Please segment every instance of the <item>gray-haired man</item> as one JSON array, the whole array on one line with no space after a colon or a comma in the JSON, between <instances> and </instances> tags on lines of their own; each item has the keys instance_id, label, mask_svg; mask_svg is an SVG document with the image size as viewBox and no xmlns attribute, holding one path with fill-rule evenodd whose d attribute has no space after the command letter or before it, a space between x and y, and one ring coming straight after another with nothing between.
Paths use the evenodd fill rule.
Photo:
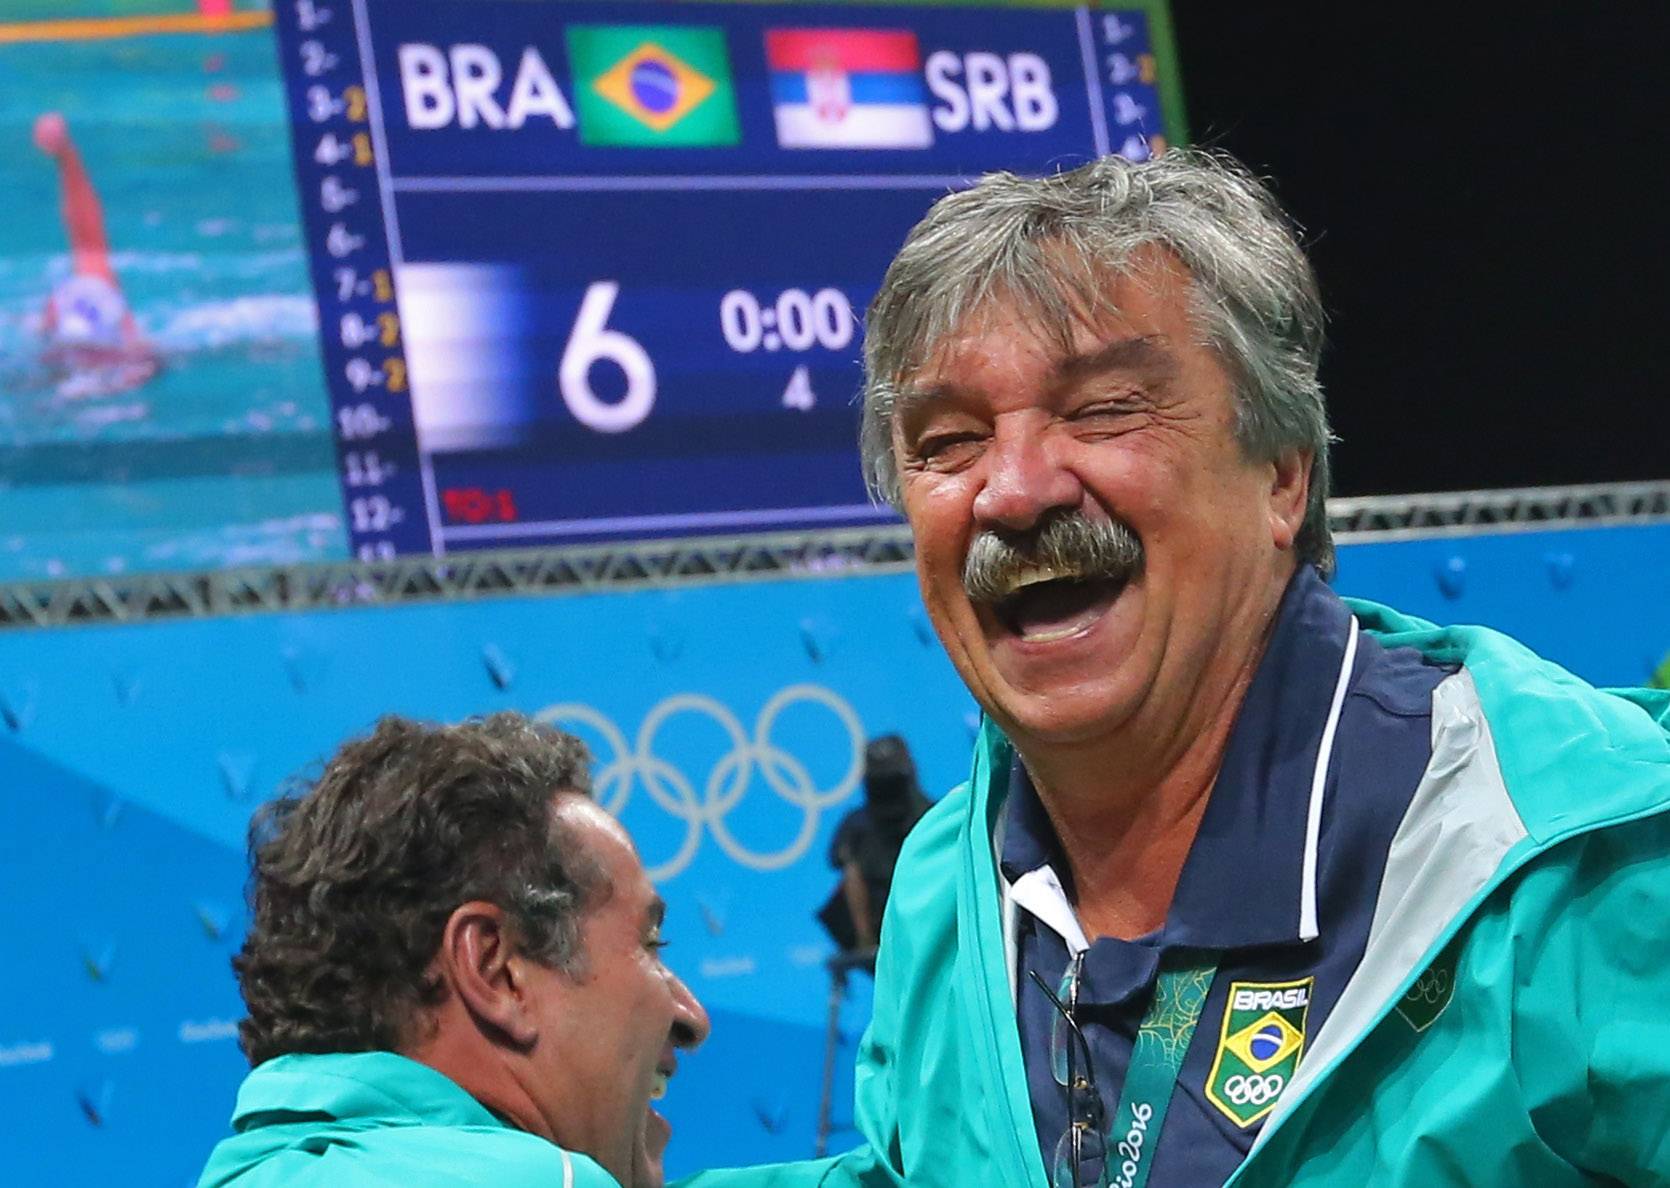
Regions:
<instances>
[{"instance_id":1,"label":"gray-haired man","mask_svg":"<svg viewBox=\"0 0 1670 1188\"><path fill-rule=\"evenodd\" d=\"M1272 197L1244 170L1219 156L1176 151L1143 165L1110 158L1043 181L999 175L939 202L905 242L869 312L864 444L869 477L911 522L923 598L945 647L987 715L968 782L923 818L900 860L881 943L874 1021L859 1056L858 1119L868 1145L834 1162L765 1171L773 1182L1050 1185L1361 1184L1663 1182L1670 1174L1670 1037L1663 1005L1670 995L1670 697L1598 693L1490 631L1440 628L1333 595L1326 510L1328 429L1317 375L1323 320L1312 271Z\"/></svg>"}]
</instances>

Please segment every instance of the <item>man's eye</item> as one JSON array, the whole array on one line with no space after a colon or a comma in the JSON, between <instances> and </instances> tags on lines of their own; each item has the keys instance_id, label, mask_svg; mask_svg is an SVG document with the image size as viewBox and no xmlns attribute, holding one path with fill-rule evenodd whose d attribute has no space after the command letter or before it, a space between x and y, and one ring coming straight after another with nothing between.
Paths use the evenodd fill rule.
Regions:
<instances>
[{"instance_id":1,"label":"man's eye","mask_svg":"<svg viewBox=\"0 0 1670 1188\"><path fill-rule=\"evenodd\" d=\"M924 438L918 442L915 451L917 457L926 464L955 464L970 457L977 452L983 439L978 433L947 433Z\"/></svg>"},{"instance_id":2,"label":"man's eye","mask_svg":"<svg viewBox=\"0 0 1670 1188\"><path fill-rule=\"evenodd\" d=\"M1109 402L1105 401L1086 405L1074 411L1070 418L1075 421L1105 421L1132 416L1140 410L1128 402Z\"/></svg>"},{"instance_id":3,"label":"man's eye","mask_svg":"<svg viewBox=\"0 0 1670 1188\"><path fill-rule=\"evenodd\" d=\"M1101 402L1088 405L1072 412L1067 418L1077 432L1093 435L1107 434L1111 437L1141 426L1142 422L1138 419L1142 410L1124 402Z\"/></svg>"}]
</instances>

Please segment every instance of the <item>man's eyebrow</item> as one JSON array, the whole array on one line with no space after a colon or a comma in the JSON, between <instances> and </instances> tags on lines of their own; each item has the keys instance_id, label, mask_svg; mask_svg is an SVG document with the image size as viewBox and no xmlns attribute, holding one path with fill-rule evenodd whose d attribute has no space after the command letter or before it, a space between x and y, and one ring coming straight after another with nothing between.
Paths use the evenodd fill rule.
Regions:
<instances>
[{"instance_id":1,"label":"man's eyebrow","mask_svg":"<svg viewBox=\"0 0 1670 1188\"><path fill-rule=\"evenodd\" d=\"M1175 372L1178 366L1176 357L1164 344L1165 340L1158 336L1140 336L1112 342L1090 353L1071 356L1061 361L1054 369L1059 381L1072 382L1113 370L1136 370L1165 375Z\"/></svg>"},{"instance_id":2,"label":"man's eyebrow","mask_svg":"<svg viewBox=\"0 0 1670 1188\"><path fill-rule=\"evenodd\" d=\"M954 386L942 383L931 383L926 385L908 384L902 385L895 394L892 415L897 420L908 419L918 414L924 409L954 394Z\"/></svg>"},{"instance_id":3,"label":"man's eyebrow","mask_svg":"<svg viewBox=\"0 0 1670 1188\"><path fill-rule=\"evenodd\" d=\"M654 927L659 927L664 921L667 908L666 902L657 894L647 906L645 912L645 922Z\"/></svg>"}]
</instances>

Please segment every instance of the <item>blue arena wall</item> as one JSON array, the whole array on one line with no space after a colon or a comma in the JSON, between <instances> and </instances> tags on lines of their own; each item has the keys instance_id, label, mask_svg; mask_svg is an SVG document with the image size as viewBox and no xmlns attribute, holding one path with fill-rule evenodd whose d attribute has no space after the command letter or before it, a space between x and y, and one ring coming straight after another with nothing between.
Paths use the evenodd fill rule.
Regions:
<instances>
[{"instance_id":1,"label":"blue arena wall","mask_svg":"<svg viewBox=\"0 0 1670 1188\"><path fill-rule=\"evenodd\" d=\"M825 853L835 822L856 801L863 738L892 729L907 735L931 791L962 778L975 709L932 636L909 574L783 580L675 589L0 633L0 916L9 975L0 984L0 1182L188 1185L225 1123L243 1066L233 1034L241 1010L227 963L242 933L243 833L251 808L387 711L445 720L507 707L542 714L587 736L597 754L599 795L630 827L670 903L670 959L706 1003L716 1024L710 1045L687 1060L664 1105L676 1129L670 1169L804 1157L812 1151L829 986L823 963L832 950L811 916L835 884ZM1342 548L1338 588L1444 622L1487 622L1598 684L1642 684L1670 650L1670 525L1358 544ZM868 1009L861 977L845 1013L835 1120L849 1120L851 1045Z\"/></svg>"}]
</instances>

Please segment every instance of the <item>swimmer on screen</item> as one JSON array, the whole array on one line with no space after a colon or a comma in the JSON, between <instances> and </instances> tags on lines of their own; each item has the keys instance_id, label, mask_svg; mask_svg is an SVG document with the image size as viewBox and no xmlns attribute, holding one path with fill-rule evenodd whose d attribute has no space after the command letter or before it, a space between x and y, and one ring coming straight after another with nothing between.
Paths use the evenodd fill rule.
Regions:
<instances>
[{"instance_id":1,"label":"swimmer on screen","mask_svg":"<svg viewBox=\"0 0 1670 1188\"><path fill-rule=\"evenodd\" d=\"M58 284L47 300L44 317L45 362L70 373L70 382L60 390L73 395L106 395L134 388L153 378L160 368L156 352L140 333L112 267L101 204L61 114L50 111L37 118L33 132L34 144L57 162L61 191L62 214L72 253L72 274Z\"/></svg>"}]
</instances>

